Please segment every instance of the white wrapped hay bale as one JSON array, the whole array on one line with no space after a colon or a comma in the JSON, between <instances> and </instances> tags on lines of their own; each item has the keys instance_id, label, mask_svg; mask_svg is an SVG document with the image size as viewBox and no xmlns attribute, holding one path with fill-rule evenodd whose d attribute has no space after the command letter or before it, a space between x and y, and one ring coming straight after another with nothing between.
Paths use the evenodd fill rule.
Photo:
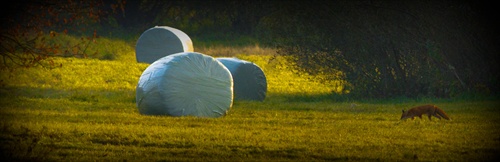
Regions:
<instances>
[{"instance_id":1,"label":"white wrapped hay bale","mask_svg":"<svg viewBox=\"0 0 500 162\"><path fill-rule=\"evenodd\" d=\"M151 63L165 56L177 53L184 52L193 52L193 47L192 42L188 35L181 31L177 29L165 26L156 26L145 31L139 38L136 44L136 58L138 62Z\"/></svg>"},{"instance_id":2,"label":"white wrapped hay bale","mask_svg":"<svg viewBox=\"0 0 500 162\"><path fill-rule=\"evenodd\" d=\"M251 100L262 101L265 99L267 90L267 84L266 77L262 69L254 63L239 59L235 58L218 58L216 59L226 66L229 70L233 78L234 86L234 96L235 100Z\"/></svg>"},{"instance_id":3,"label":"white wrapped hay bale","mask_svg":"<svg viewBox=\"0 0 500 162\"><path fill-rule=\"evenodd\" d=\"M189 116L208 117L219 117L225 115L232 105L233 97L233 81L230 73L228 69L214 58L203 54L192 52L185 52L167 56L160 59L151 64L142 74L139 80L136 90L136 101L140 114L152 115Z\"/></svg>"}]
</instances>

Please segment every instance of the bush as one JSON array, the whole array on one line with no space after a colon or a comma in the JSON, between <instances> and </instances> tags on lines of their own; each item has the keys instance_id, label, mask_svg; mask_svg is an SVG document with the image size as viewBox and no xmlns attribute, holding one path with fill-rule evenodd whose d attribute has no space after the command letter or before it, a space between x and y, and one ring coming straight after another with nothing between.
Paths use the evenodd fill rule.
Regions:
<instances>
[{"instance_id":1,"label":"bush","mask_svg":"<svg viewBox=\"0 0 500 162\"><path fill-rule=\"evenodd\" d=\"M409 1L393 2L354 2L335 1L318 3L311 2L286 4L281 11L262 19L260 29L262 37L267 39L267 43L277 45L280 54L294 56L298 65L311 74L326 73L336 77L339 70L345 74L343 78L347 80L351 86L346 87L354 96L382 98L398 96L417 97L423 96L446 97L452 97L463 92L474 91L478 84L490 91L498 91L495 61L491 60L498 52L485 19L477 12L478 8L467 3L445 2L413 2Z\"/></svg>"}]
</instances>

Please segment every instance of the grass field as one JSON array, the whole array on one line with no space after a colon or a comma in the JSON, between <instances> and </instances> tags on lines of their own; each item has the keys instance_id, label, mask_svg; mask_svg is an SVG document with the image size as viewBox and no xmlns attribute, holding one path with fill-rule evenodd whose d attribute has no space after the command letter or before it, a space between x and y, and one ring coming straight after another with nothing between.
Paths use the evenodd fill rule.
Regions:
<instances>
[{"instance_id":1,"label":"grass field","mask_svg":"<svg viewBox=\"0 0 500 162\"><path fill-rule=\"evenodd\" d=\"M337 100L342 88L342 81L318 82L321 76L312 76L297 72L293 65L284 58L270 55L252 55L252 49L261 49L256 45L235 56L254 62L265 71L268 83L268 94L265 102L235 101L227 116L213 119L209 118L154 116L139 115L135 102L135 87L142 72L148 65L135 63L134 51L130 47L123 50L110 49L109 52L122 52L110 60L100 59L55 58L54 62L63 66L52 69L37 68L2 70L0 76L0 149L2 157L16 161L192 161L335 161L410 161L414 160L431 161L496 161L500 151L500 103L495 100L466 100L425 98L418 99L364 100L347 99ZM428 103L435 104L445 110L453 120L416 120L400 121L401 109ZM235 53L236 49L227 49L228 53ZM234 54L224 54L220 56L234 56ZM204 52L214 49L204 48Z\"/></svg>"}]
</instances>

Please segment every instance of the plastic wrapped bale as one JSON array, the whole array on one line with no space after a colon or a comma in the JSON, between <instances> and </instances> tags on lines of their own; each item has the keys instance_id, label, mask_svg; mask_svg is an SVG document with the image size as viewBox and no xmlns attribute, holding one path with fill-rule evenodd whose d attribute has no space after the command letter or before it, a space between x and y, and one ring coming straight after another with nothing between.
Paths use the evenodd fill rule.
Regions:
<instances>
[{"instance_id":1,"label":"plastic wrapped bale","mask_svg":"<svg viewBox=\"0 0 500 162\"><path fill-rule=\"evenodd\" d=\"M214 58L203 54L192 52L186 52L170 55L162 58L156 61L146 68L140 77L136 90L136 102L140 113L146 115L192 116L205 117L217 117L224 116L231 107L233 100L233 81L229 70L222 64Z\"/></svg>"},{"instance_id":2,"label":"plastic wrapped bale","mask_svg":"<svg viewBox=\"0 0 500 162\"><path fill-rule=\"evenodd\" d=\"M193 52L193 47L192 42L188 35L181 31L177 29L165 26L156 26L145 31L139 38L136 44L136 58L138 62L148 63L152 63L157 60L163 57L173 54L183 52Z\"/></svg>"},{"instance_id":3,"label":"plastic wrapped bale","mask_svg":"<svg viewBox=\"0 0 500 162\"><path fill-rule=\"evenodd\" d=\"M235 100L249 100L262 101L265 99L267 90L267 84L266 77L263 71L260 67L253 63L248 61L242 60L235 58L217 58L218 62L219 61L227 67L231 73L234 83L234 94Z\"/></svg>"}]
</instances>

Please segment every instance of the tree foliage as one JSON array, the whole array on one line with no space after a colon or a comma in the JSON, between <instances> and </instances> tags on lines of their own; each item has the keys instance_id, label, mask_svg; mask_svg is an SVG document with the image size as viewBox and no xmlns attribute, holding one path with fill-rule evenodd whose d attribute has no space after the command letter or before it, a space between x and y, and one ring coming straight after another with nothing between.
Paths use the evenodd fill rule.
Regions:
<instances>
[{"instance_id":1,"label":"tree foliage","mask_svg":"<svg viewBox=\"0 0 500 162\"><path fill-rule=\"evenodd\" d=\"M86 49L90 43L94 42L98 32L94 28L99 22L105 13L104 7L119 8L119 4L123 4L123 2L114 3L110 6L101 1L92 1L32 0L26 1L14 1L3 7L1 19L3 23L0 32L0 54L4 67L17 66L31 67L37 65L44 65L53 66L52 61L44 62L42 61L54 56L87 57ZM66 34L81 35L81 41L73 44L58 41L58 37Z\"/></svg>"},{"instance_id":2,"label":"tree foliage","mask_svg":"<svg viewBox=\"0 0 500 162\"><path fill-rule=\"evenodd\" d=\"M138 30L140 32L155 26L167 25L181 30L192 37L205 37L224 38L231 37L235 35L252 35L256 32L255 30L259 23L261 18L268 14L276 5L271 5L267 1L259 0L248 1L246 0L210 1L184 0L165 1L163 0L138 0L129 2L124 6L125 14L118 13L113 15L113 18L116 19L118 25L129 30Z\"/></svg>"},{"instance_id":3,"label":"tree foliage","mask_svg":"<svg viewBox=\"0 0 500 162\"><path fill-rule=\"evenodd\" d=\"M381 97L404 96L412 97L423 96L449 97L465 91L498 91L497 81L498 75L496 67L498 51L495 36L491 36L493 30L484 16L474 5L464 2L430 1L341 1L317 2L313 1L286 5L274 14L263 18L262 28L269 41L277 46L280 54L296 56L297 63L306 71L312 73L327 73L336 74L336 71L342 71L344 76L332 75L332 77L342 77L350 83L350 87L345 91L350 91L352 95L367 97Z\"/></svg>"}]
</instances>

